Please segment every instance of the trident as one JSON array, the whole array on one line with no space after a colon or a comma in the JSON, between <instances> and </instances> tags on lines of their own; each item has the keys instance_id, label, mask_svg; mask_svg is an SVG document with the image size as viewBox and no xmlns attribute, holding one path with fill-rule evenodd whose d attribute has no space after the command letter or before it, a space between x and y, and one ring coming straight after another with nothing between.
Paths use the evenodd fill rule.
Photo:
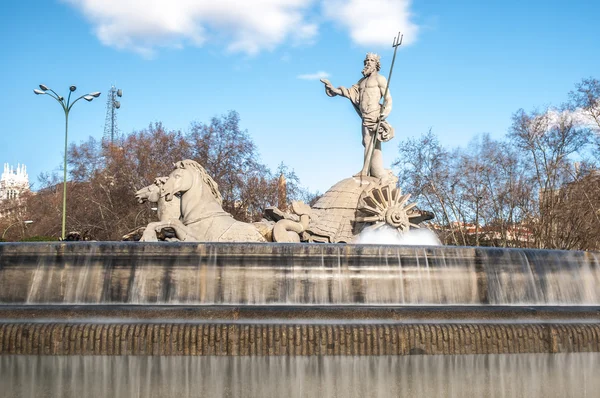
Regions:
<instances>
[{"instance_id":1,"label":"trident","mask_svg":"<svg viewBox=\"0 0 600 398\"><path fill-rule=\"evenodd\" d=\"M384 100L382 108L382 113L385 108L387 104L386 98L388 93L390 83L395 60L396 56L397 49L402 43L403 35L399 32L397 37L394 38L393 44L394 52L389 74L384 95ZM377 135L379 130L382 119L382 115L380 115L374 132L372 141L370 147L364 160L364 164L366 168L366 174L370 176L371 161L377 139Z\"/></svg>"}]
</instances>

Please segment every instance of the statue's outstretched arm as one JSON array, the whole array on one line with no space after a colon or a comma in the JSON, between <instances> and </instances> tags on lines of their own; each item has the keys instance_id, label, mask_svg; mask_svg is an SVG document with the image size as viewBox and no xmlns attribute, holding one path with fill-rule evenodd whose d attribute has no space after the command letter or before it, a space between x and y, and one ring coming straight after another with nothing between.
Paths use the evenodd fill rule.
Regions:
<instances>
[{"instance_id":1,"label":"statue's outstretched arm","mask_svg":"<svg viewBox=\"0 0 600 398\"><path fill-rule=\"evenodd\" d=\"M358 115L361 117L361 112L358 106L359 102L359 91L358 84L356 84L349 88L349 89L342 86L336 88L326 79L320 79L321 82L325 84L325 90L327 95L331 97L339 95L348 98L352 103Z\"/></svg>"},{"instance_id":2,"label":"statue's outstretched arm","mask_svg":"<svg viewBox=\"0 0 600 398\"><path fill-rule=\"evenodd\" d=\"M325 83L325 90L327 95L331 97L338 95L343 95L341 90L339 88L335 88L327 79L320 79L320 80L324 85Z\"/></svg>"}]
</instances>

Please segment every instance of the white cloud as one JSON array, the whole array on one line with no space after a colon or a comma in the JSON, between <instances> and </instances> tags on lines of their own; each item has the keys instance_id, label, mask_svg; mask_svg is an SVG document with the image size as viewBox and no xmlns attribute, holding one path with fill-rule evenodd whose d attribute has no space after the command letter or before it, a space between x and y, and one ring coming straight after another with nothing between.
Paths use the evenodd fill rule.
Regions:
<instances>
[{"instance_id":1,"label":"white cloud","mask_svg":"<svg viewBox=\"0 0 600 398\"><path fill-rule=\"evenodd\" d=\"M338 24L348 31L351 38L355 43L365 46L389 46L399 30L404 34L404 44L415 42L418 28L411 20L410 6L412 0L61 0L82 12L93 26L95 34L103 44L120 49L133 51L151 58L159 47L180 48L187 46L202 46L208 42L220 44L228 51L245 53L252 55L264 50L271 50L284 43L293 45L312 44L318 33L318 25L311 20L318 19L324 23ZM318 3L322 6L317 9L324 14L320 16L309 14L316 11L311 7Z\"/></svg>"},{"instance_id":2,"label":"white cloud","mask_svg":"<svg viewBox=\"0 0 600 398\"><path fill-rule=\"evenodd\" d=\"M326 72L322 71L318 71L318 72L310 74L306 74L298 75L297 77L298 79L309 80L317 80L326 78L330 77L330 74Z\"/></svg>"},{"instance_id":3,"label":"white cloud","mask_svg":"<svg viewBox=\"0 0 600 398\"><path fill-rule=\"evenodd\" d=\"M201 46L208 41L225 42L228 51L255 54L262 50L270 50L288 39L311 41L317 33L317 25L307 22L305 14L313 0L168 0L62 0L83 12L93 25L97 36L103 44L121 49L132 50L145 56L152 56L158 47L170 47L179 48L185 45Z\"/></svg>"},{"instance_id":4,"label":"white cloud","mask_svg":"<svg viewBox=\"0 0 600 398\"><path fill-rule=\"evenodd\" d=\"M575 127L588 128L596 130L600 128L596 121L588 111L580 108L577 108L573 110L569 110L559 111L555 109L549 109L547 113L548 123L549 128L560 126L561 123L572 123Z\"/></svg>"},{"instance_id":5,"label":"white cloud","mask_svg":"<svg viewBox=\"0 0 600 398\"><path fill-rule=\"evenodd\" d=\"M394 38L400 31L404 36L402 45L408 45L416 41L418 30L418 26L411 21L412 15L410 11L411 0L322 0L322 5L324 16L348 30L351 38L355 43L364 46L379 46L386 47L391 46Z\"/></svg>"}]
</instances>

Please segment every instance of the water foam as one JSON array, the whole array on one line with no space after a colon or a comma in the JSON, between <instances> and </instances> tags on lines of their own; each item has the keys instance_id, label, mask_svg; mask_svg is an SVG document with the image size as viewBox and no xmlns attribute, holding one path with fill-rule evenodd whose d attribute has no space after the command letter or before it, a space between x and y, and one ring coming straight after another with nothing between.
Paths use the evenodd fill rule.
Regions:
<instances>
[{"instance_id":1,"label":"water foam","mask_svg":"<svg viewBox=\"0 0 600 398\"><path fill-rule=\"evenodd\" d=\"M361 244L380 244L391 245L430 246L441 246L441 243L435 234L435 233L427 229L414 229L402 234L390 227L385 226L375 230L363 230L354 243Z\"/></svg>"}]
</instances>

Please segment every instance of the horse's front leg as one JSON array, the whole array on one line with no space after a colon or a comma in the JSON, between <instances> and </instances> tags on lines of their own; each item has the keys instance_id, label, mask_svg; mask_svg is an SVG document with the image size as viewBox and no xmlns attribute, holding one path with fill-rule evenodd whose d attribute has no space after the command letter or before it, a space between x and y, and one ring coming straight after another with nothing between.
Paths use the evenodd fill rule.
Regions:
<instances>
[{"instance_id":1,"label":"horse's front leg","mask_svg":"<svg viewBox=\"0 0 600 398\"><path fill-rule=\"evenodd\" d=\"M191 228L185 225L178 219L173 218L169 220L169 226L175 230L176 238L180 241L186 241L197 242L201 240L196 236Z\"/></svg>"},{"instance_id":2,"label":"horse's front leg","mask_svg":"<svg viewBox=\"0 0 600 398\"><path fill-rule=\"evenodd\" d=\"M140 241L149 242L154 242L158 241L157 234L164 228L172 228L175 232L177 240L182 241L199 241L191 229L183 224L180 220L176 219L170 219L166 221L153 222L148 225L145 230Z\"/></svg>"},{"instance_id":3,"label":"horse's front leg","mask_svg":"<svg viewBox=\"0 0 600 398\"><path fill-rule=\"evenodd\" d=\"M160 232L161 229L166 227L166 222L160 221L156 222L152 222L147 225L139 241L142 242L158 242L157 232Z\"/></svg>"}]
</instances>

